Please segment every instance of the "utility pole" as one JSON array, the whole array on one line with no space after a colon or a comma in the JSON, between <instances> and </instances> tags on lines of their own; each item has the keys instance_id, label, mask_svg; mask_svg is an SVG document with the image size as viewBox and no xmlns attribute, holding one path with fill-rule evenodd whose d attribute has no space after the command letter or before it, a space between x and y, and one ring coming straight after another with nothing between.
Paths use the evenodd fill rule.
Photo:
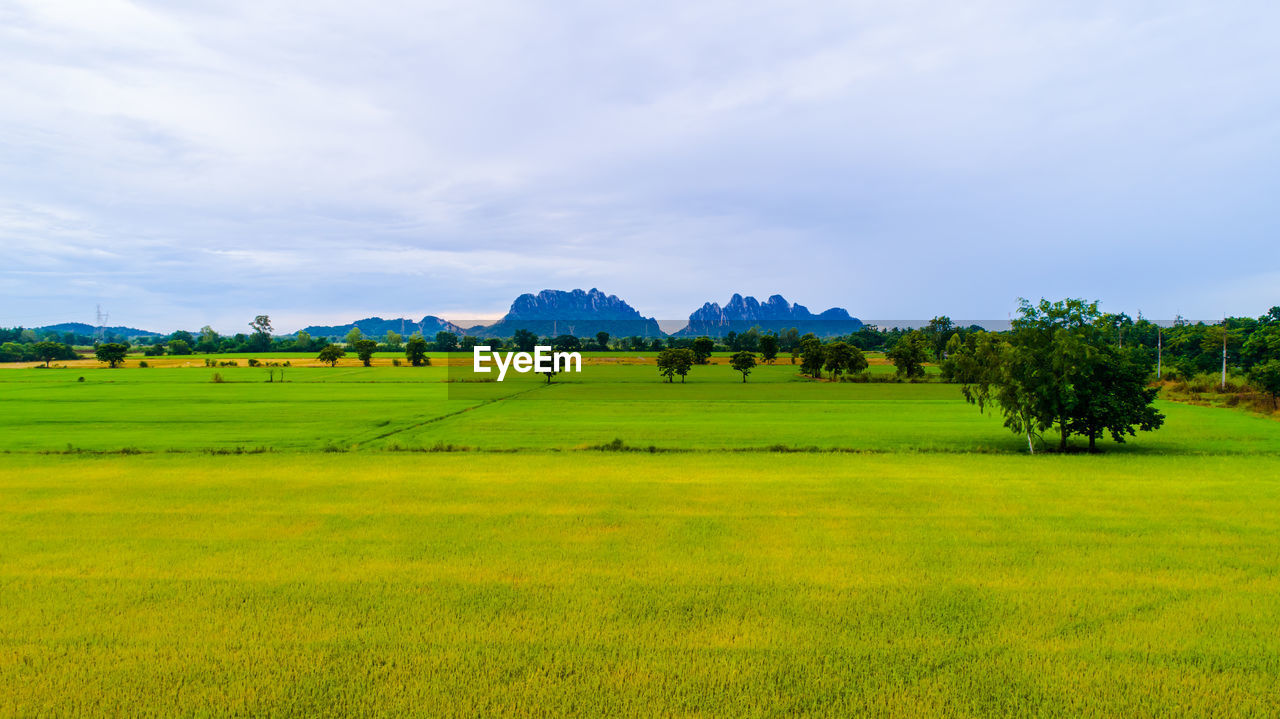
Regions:
<instances>
[{"instance_id":1,"label":"utility pole","mask_svg":"<svg viewBox=\"0 0 1280 719\"><path fill-rule=\"evenodd\" d=\"M1158 327L1158 343L1157 378L1160 379L1162 375L1162 328Z\"/></svg>"},{"instance_id":2,"label":"utility pole","mask_svg":"<svg viewBox=\"0 0 1280 719\"><path fill-rule=\"evenodd\" d=\"M1227 327L1226 320L1224 315L1222 326L1223 343L1222 354L1222 363L1221 388L1225 390L1226 386L1227 358Z\"/></svg>"},{"instance_id":3,"label":"utility pole","mask_svg":"<svg viewBox=\"0 0 1280 719\"><path fill-rule=\"evenodd\" d=\"M104 338L105 332L105 326L108 320L109 316L103 312L100 304L96 306L96 321L95 338L97 342L101 342Z\"/></svg>"}]
</instances>

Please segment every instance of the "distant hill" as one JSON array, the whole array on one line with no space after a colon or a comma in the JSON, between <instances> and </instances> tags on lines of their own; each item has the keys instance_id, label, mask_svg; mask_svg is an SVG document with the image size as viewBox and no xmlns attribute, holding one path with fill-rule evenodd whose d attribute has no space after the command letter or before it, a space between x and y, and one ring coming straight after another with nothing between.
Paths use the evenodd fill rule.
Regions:
<instances>
[{"instance_id":1,"label":"distant hill","mask_svg":"<svg viewBox=\"0 0 1280 719\"><path fill-rule=\"evenodd\" d=\"M406 337L419 330L425 338L432 339L438 331L452 332L460 336L465 333L462 327L435 316L425 316L419 322L405 318L385 319L378 317L365 318L347 324L331 326L309 326L302 329L314 338L343 339L353 328L358 327L366 337L380 338L390 331L399 333Z\"/></svg>"},{"instance_id":2,"label":"distant hill","mask_svg":"<svg viewBox=\"0 0 1280 719\"><path fill-rule=\"evenodd\" d=\"M96 334L98 327L80 322L70 322L31 328L38 333L49 331L60 333L70 332L79 335L91 336ZM122 326L103 327L104 335L116 335L124 337L143 337L162 336L162 333Z\"/></svg>"},{"instance_id":3,"label":"distant hill","mask_svg":"<svg viewBox=\"0 0 1280 719\"><path fill-rule=\"evenodd\" d=\"M841 308L831 308L815 315L802 305L789 303L782 295L773 295L763 304L753 297L734 294L724 307L710 301L691 314L688 326L673 334L680 337L707 336L720 339L731 331L740 333L756 326L763 332L772 331L781 332L794 327L802 334L811 332L820 337L826 337L849 334L861 328L864 324Z\"/></svg>"},{"instance_id":4,"label":"distant hill","mask_svg":"<svg viewBox=\"0 0 1280 719\"><path fill-rule=\"evenodd\" d=\"M580 337L592 337L603 330L614 337L635 336L654 338L665 336L654 318L646 318L624 301L614 295L607 295L595 288L588 291L577 289L570 291L544 290L536 294L523 294L513 302L509 311L503 318L493 325L473 327L467 330L468 334L487 337L511 337L518 329L525 329L542 336L570 334Z\"/></svg>"}]
</instances>

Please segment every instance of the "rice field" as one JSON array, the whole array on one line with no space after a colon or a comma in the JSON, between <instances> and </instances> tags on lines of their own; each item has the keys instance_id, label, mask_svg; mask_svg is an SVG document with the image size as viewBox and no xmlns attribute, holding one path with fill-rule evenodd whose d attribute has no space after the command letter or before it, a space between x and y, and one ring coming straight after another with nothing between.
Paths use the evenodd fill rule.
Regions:
<instances>
[{"instance_id":1,"label":"rice field","mask_svg":"<svg viewBox=\"0 0 1280 719\"><path fill-rule=\"evenodd\" d=\"M1097 455L1025 456L997 418L978 413L948 384L809 383L785 365L758 369L745 386L728 367L697 368L685 386L660 384L652 367L635 364L547 386L536 380L484 387L485 396L451 398L446 368L291 368L284 383L267 383L265 369L225 368L218 384L206 368L0 370L0 716L513 716L517 717L1032 716L1255 716L1271 714L1280 698L1280 423L1240 412L1162 402L1168 426Z\"/></svg>"}]
</instances>

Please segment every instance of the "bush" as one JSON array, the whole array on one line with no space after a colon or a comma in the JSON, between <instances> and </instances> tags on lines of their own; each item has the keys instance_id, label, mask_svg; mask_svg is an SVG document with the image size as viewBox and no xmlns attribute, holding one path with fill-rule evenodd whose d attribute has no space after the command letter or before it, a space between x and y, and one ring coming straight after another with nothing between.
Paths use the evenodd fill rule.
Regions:
<instances>
[{"instance_id":1,"label":"bush","mask_svg":"<svg viewBox=\"0 0 1280 719\"><path fill-rule=\"evenodd\" d=\"M393 358L392 363L393 367L400 367L401 365L401 361L397 358Z\"/></svg>"},{"instance_id":2,"label":"bush","mask_svg":"<svg viewBox=\"0 0 1280 719\"><path fill-rule=\"evenodd\" d=\"M148 368L149 364L144 360L143 360L139 362L139 368Z\"/></svg>"},{"instance_id":3,"label":"bush","mask_svg":"<svg viewBox=\"0 0 1280 719\"><path fill-rule=\"evenodd\" d=\"M224 379L220 373L215 372L212 376L211 382L216 383L223 383Z\"/></svg>"},{"instance_id":4,"label":"bush","mask_svg":"<svg viewBox=\"0 0 1280 719\"><path fill-rule=\"evenodd\" d=\"M258 367L262 364L256 359L248 359L248 367Z\"/></svg>"}]
</instances>

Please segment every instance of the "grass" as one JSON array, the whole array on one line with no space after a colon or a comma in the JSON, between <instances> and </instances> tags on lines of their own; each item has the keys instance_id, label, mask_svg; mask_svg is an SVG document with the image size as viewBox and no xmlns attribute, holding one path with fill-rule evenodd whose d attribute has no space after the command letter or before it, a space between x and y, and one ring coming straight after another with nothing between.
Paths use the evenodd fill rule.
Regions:
<instances>
[{"instance_id":1,"label":"grass","mask_svg":"<svg viewBox=\"0 0 1280 719\"><path fill-rule=\"evenodd\" d=\"M501 383L451 383L444 380L461 376L448 367L288 368L285 382L267 383L268 368L203 368L24 370L0 371L0 450L31 452L144 450L193 452L262 449L277 451L428 449L441 444L483 450L551 449L574 450L622 439L629 445L698 450L762 449L774 446L872 451L1019 452L1023 441L1002 428L1000 419L964 403L956 386L937 383L830 383L802 379L791 365L760 366L745 384L728 366L697 367L686 384L661 383L652 365L588 366L581 375L563 375L549 387L541 376L520 376ZM1166 428L1119 445L1103 443L1112 452L1189 454L1235 452L1280 454L1280 435L1273 420L1244 413L1161 402L1168 419ZM210 382L215 371L224 381Z\"/></svg>"},{"instance_id":2,"label":"grass","mask_svg":"<svg viewBox=\"0 0 1280 719\"><path fill-rule=\"evenodd\" d=\"M72 457L10 456L0 474L0 714L331 715L362 714L452 716L824 716L875 715L1210 716L1268 714L1280 700L1280 582L1275 563L1280 502L1275 460L1264 457L1048 457L921 455L588 454L567 462L563 454L320 455Z\"/></svg>"},{"instance_id":3,"label":"grass","mask_svg":"<svg viewBox=\"0 0 1280 719\"><path fill-rule=\"evenodd\" d=\"M0 372L0 715L537 716L1185 716L1266 715L1280 702L1280 424L1242 411L1161 402L1167 426L1096 455L1024 456L1018 439L943 384L812 382L786 364L758 368L746 385L728 366L698 367L685 385L660 383L650 360L617 357L549 386L538 376L500 383L457 383L457 367L289 368L284 383L267 383L266 368L19 369Z\"/></svg>"}]
</instances>

